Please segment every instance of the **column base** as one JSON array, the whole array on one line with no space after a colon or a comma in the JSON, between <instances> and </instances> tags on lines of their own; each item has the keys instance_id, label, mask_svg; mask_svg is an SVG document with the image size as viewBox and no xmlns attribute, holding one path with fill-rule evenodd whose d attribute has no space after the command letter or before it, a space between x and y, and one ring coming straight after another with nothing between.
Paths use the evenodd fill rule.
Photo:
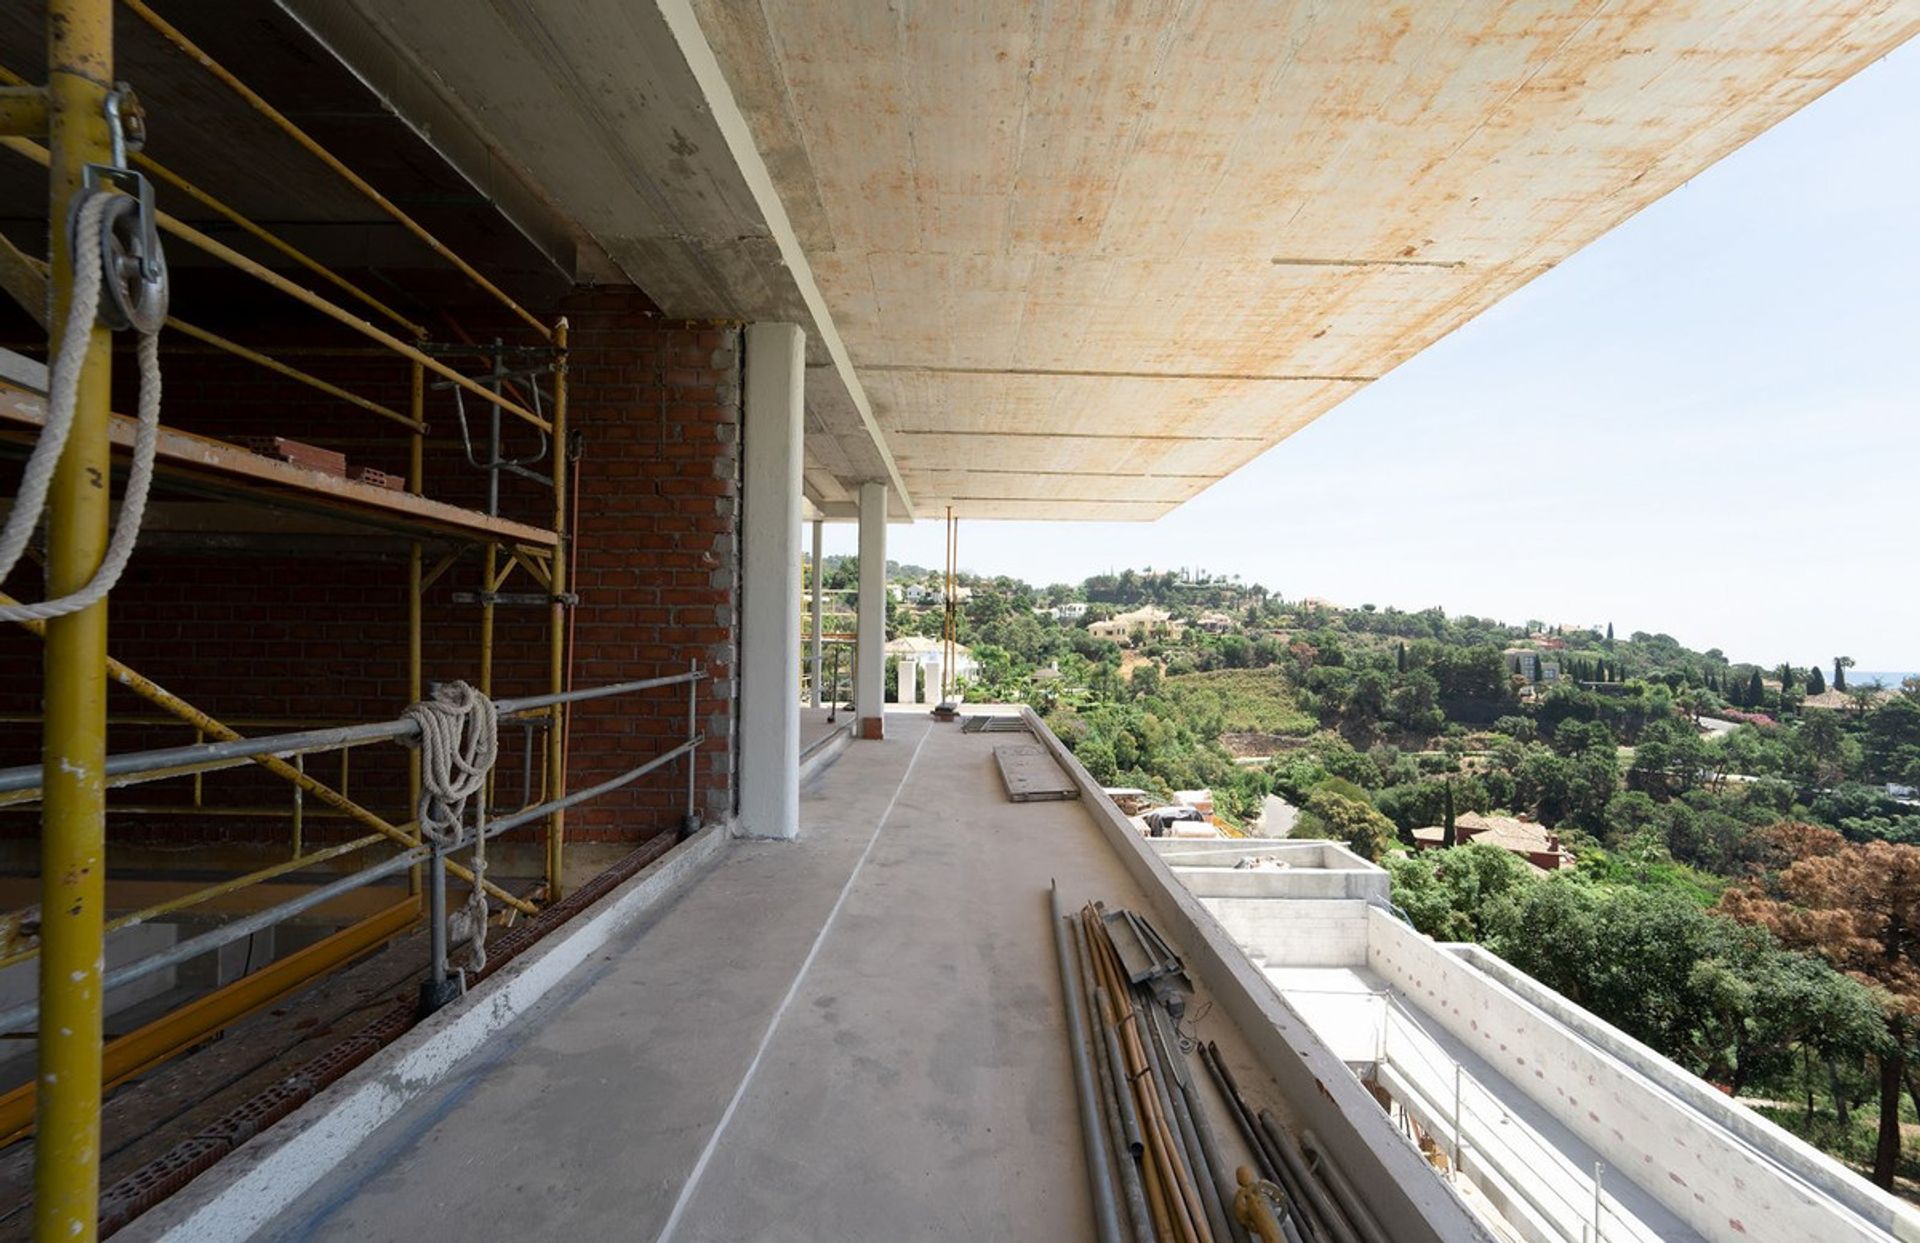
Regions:
<instances>
[{"instance_id":1,"label":"column base","mask_svg":"<svg viewBox=\"0 0 1920 1243\"><path fill-rule=\"evenodd\" d=\"M859 719L859 737L865 740L883 740L885 735L884 730L884 719L880 717L864 717Z\"/></svg>"}]
</instances>

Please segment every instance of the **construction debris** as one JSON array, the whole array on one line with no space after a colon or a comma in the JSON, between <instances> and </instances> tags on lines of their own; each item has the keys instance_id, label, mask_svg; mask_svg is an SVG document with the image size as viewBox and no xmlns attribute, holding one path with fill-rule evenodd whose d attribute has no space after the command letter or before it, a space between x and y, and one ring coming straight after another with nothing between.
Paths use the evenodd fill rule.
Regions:
<instances>
[{"instance_id":1,"label":"construction debris","mask_svg":"<svg viewBox=\"0 0 1920 1243\"><path fill-rule=\"evenodd\" d=\"M283 437L271 436L267 437L247 437L244 442L254 453L334 476L345 477L347 473L345 454Z\"/></svg>"}]
</instances>

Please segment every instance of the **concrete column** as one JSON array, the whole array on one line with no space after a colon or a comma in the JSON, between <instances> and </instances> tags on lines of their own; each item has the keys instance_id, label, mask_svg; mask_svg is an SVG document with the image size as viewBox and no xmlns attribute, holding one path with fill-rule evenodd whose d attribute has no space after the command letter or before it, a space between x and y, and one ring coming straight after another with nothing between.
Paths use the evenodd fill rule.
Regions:
<instances>
[{"instance_id":1,"label":"concrete column","mask_svg":"<svg viewBox=\"0 0 1920 1243\"><path fill-rule=\"evenodd\" d=\"M902 655L897 666L898 688L897 701L904 705L912 705L918 702L917 690L918 656Z\"/></svg>"},{"instance_id":2,"label":"concrete column","mask_svg":"<svg viewBox=\"0 0 1920 1243\"><path fill-rule=\"evenodd\" d=\"M944 677L944 655L935 652L931 657L926 667L927 701L936 707L943 701L942 688Z\"/></svg>"},{"instance_id":3,"label":"concrete column","mask_svg":"<svg viewBox=\"0 0 1920 1243\"><path fill-rule=\"evenodd\" d=\"M740 834L790 838L798 833L800 558L803 445L803 331L793 324L759 323L747 328L745 361L743 537L740 710Z\"/></svg>"},{"instance_id":4,"label":"concrete column","mask_svg":"<svg viewBox=\"0 0 1920 1243\"><path fill-rule=\"evenodd\" d=\"M811 633L809 683L809 703L811 708L819 708L822 704L821 682L823 674L823 610L822 606L823 538L824 522L817 520L812 523L812 540L811 559L812 575L811 598Z\"/></svg>"},{"instance_id":5,"label":"concrete column","mask_svg":"<svg viewBox=\"0 0 1920 1243\"><path fill-rule=\"evenodd\" d=\"M885 661L886 550L887 488L882 482L864 482L859 488L858 533L859 554L856 700L860 738L877 739L884 737L884 709L883 696Z\"/></svg>"}]
</instances>

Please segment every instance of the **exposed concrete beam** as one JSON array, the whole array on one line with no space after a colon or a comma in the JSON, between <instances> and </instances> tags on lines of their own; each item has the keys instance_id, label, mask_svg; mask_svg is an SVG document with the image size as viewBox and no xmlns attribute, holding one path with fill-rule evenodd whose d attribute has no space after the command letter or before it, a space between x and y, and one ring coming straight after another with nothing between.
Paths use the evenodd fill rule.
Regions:
<instances>
[{"instance_id":1,"label":"exposed concrete beam","mask_svg":"<svg viewBox=\"0 0 1920 1243\"><path fill-rule=\"evenodd\" d=\"M587 232L568 219L536 180L524 176L521 166L487 137L483 127L458 98L440 87L435 76L404 43L395 40L379 12L353 0L275 0L279 6L367 86L389 110L435 148L560 270L577 283L617 279L617 268Z\"/></svg>"},{"instance_id":2,"label":"exposed concrete beam","mask_svg":"<svg viewBox=\"0 0 1920 1243\"><path fill-rule=\"evenodd\" d=\"M749 123L735 102L724 73L707 41L689 0L656 0L721 132L739 172L764 217L784 265L793 278L812 317L815 334L828 353L870 439L884 461L890 487L910 515L914 504L827 304L781 198L759 152Z\"/></svg>"}]
</instances>

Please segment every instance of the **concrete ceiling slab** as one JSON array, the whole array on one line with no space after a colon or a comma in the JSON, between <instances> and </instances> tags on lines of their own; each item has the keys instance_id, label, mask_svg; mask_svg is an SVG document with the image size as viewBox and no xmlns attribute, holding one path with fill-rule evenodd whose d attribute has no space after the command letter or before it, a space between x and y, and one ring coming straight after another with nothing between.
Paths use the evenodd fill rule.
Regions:
<instances>
[{"instance_id":1,"label":"concrete ceiling slab","mask_svg":"<svg viewBox=\"0 0 1920 1243\"><path fill-rule=\"evenodd\" d=\"M448 155L482 153L491 177L511 179L524 189L518 200L558 211L671 318L793 322L806 331L810 360L826 367L818 395L809 384L809 404L832 408L822 416L854 475L837 477L843 488L869 478L888 482L904 513L913 503L812 274L794 224L686 0L497 0L481 5L462 0L278 0L344 62L379 88L395 109L427 135L438 123Z\"/></svg>"},{"instance_id":2,"label":"concrete ceiling slab","mask_svg":"<svg viewBox=\"0 0 1920 1243\"><path fill-rule=\"evenodd\" d=\"M1095 0L1082 4L692 0L856 369L922 512L1017 518L1152 518L1234 469L1920 31L1920 0L1477 0L1447 5L1381 5L1352 0Z\"/></svg>"}]
</instances>

